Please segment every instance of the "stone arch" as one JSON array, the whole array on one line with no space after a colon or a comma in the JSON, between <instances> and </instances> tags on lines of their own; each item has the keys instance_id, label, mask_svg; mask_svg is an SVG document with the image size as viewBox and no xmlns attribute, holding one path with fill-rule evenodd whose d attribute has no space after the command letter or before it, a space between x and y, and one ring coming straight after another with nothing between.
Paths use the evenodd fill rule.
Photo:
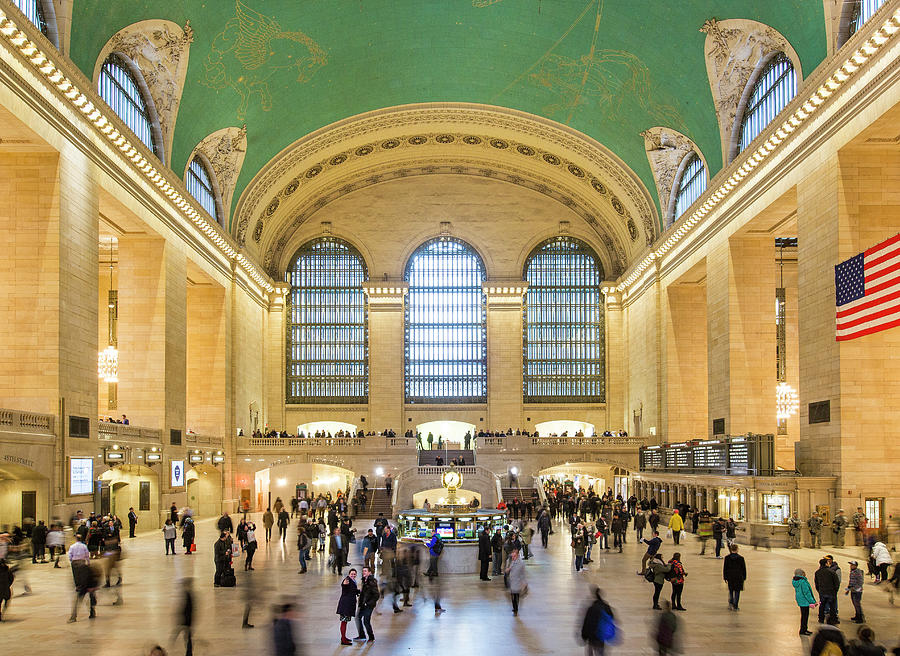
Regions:
<instances>
[{"instance_id":1,"label":"stone arch","mask_svg":"<svg viewBox=\"0 0 900 656\"><path fill-rule=\"evenodd\" d=\"M194 518L219 516L222 510L222 487L223 475L219 468L206 462L192 466L185 474L185 488L187 504L194 512Z\"/></svg>"},{"instance_id":2,"label":"stone arch","mask_svg":"<svg viewBox=\"0 0 900 656\"><path fill-rule=\"evenodd\" d=\"M778 52L783 52L791 61L796 74L799 88L803 79L799 56L786 38L770 26L749 19L732 19L720 21L710 17L699 30L706 34L704 49L708 78L719 124L723 161L727 165L733 158L737 143L735 123L740 122L742 109L746 104L747 90L768 60Z\"/></svg>"},{"instance_id":3,"label":"stone arch","mask_svg":"<svg viewBox=\"0 0 900 656\"><path fill-rule=\"evenodd\" d=\"M176 119L185 83L190 45L193 39L193 32L188 22L184 28L169 20L154 19L136 22L124 28L111 37L101 50L94 67L93 82L97 85L103 64L111 53L117 53L132 63L139 74L137 78L142 92L152 103L156 126L159 131L160 158L164 163L171 162L172 146Z\"/></svg>"},{"instance_id":4,"label":"stone arch","mask_svg":"<svg viewBox=\"0 0 900 656\"><path fill-rule=\"evenodd\" d=\"M709 177L709 167L705 156L693 140L674 129L662 126L655 126L641 133L644 138L647 157L656 182L664 224L666 228L674 221L675 195L687 157L691 152L696 153L701 160Z\"/></svg>"},{"instance_id":5,"label":"stone arch","mask_svg":"<svg viewBox=\"0 0 900 656\"><path fill-rule=\"evenodd\" d=\"M276 271L275 279L284 281L286 272L298 250L307 243L323 237L333 237L346 242L356 249L363 260L367 273L371 272L374 261L374 256L361 237L344 229L334 229L331 225L325 230L320 226L316 228L309 226L311 230L298 231L285 246L281 260L278 264Z\"/></svg>"},{"instance_id":6,"label":"stone arch","mask_svg":"<svg viewBox=\"0 0 900 656\"><path fill-rule=\"evenodd\" d=\"M222 208L221 224L227 228L230 222L230 214L234 190L241 171L247 148L247 133L246 126L223 128L212 133L199 142L194 148L186 162L184 178L187 174L187 169L195 155L201 154L207 161L209 171L215 179Z\"/></svg>"},{"instance_id":7,"label":"stone arch","mask_svg":"<svg viewBox=\"0 0 900 656\"><path fill-rule=\"evenodd\" d=\"M138 525L141 529L158 527L160 515L160 475L155 468L144 465L132 464L121 464L107 469L98 476L98 480L107 481L111 489L110 512L116 514L125 523L129 507L133 507L138 516ZM140 484L143 480L150 484L149 501L149 509L140 510Z\"/></svg>"}]
</instances>

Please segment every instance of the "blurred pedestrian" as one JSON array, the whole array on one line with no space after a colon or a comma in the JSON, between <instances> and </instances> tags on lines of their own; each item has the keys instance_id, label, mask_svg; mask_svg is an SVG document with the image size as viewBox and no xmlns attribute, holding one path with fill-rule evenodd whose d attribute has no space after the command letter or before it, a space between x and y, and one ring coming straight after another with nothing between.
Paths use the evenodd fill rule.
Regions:
<instances>
[{"instance_id":1,"label":"blurred pedestrian","mask_svg":"<svg viewBox=\"0 0 900 656\"><path fill-rule=\"evenodd\" d=\"M295 656L297 653L297 646L294 640L292 618L293 620L293 604L289 603L284 603L277 606L272 630L274 649L274 656Z\"/></svg>"},{"instance_id":2,"label":"blurred pedestrian","mask_svg":"<svg viewBox=\"0 0 900 656\"><path fill-rule=\"evenodd\" d=\"M585 656L604 656L606 644L614 640L617 632L612 609L603 598L601 590L595 588L593 601L586 611L581 629L581 638L585 644Z\"/></svg>"},{"instance_id":3,"label":"blurred pedestrian","mask_svg":"<svg viewBox=\"0 0 900 656\"><path fill-rule=\"evenodd\" d=\"M193 651L192 632L194 613L193 614L194 604L192 585L192 579L187 578L182 581L182 586L183 594L177 618L177 627L173 640L178 638L181 633L184 633L185 647L185 656L193 656Z\"/></svg>"},{"instance_id":4,"label":"blurred pedestrian","mask_svg":"<svg viewBox=\"0 0 900 656\"><path fill-rule=\"evenodd\" d=\"M520 598L527 593L528 587L524 561L521 557L518 549L514 549L510 554L509 564L506 569L507 579L512 605L512 611L514 616L518 615Z\"/></svg>"},{"instance_id":5,"label":"blurred pedestrian","mask_svg":"<svg viewBox=\"0 0 900 656\"><path fill-rule=\"evenodd\" d=\"M678 632L678 619L672 611L672 607L669 602L664 601L661 613L656 625L654 637L656 641L659 656L666 656L671 653L675 652L677 644L676 640Z\"/></svg>"}]
</instances>

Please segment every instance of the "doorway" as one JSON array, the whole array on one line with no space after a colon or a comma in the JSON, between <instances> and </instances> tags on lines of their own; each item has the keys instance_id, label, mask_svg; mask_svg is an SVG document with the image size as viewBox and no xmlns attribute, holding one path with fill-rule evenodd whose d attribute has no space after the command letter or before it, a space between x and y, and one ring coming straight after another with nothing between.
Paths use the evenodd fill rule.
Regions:
<instances>
[{"instance_id":1,"label":"doorway","mask_svg":"<svg viewBox=\"0 0 900 656\"><path fill-rule=\"evenodd\" d=\"M21 496L21 522L20 526L23 526L26 518L30 518L31 521L36 523L37 502L36 491L22 491Z\"/></svg>"}]
</instances>

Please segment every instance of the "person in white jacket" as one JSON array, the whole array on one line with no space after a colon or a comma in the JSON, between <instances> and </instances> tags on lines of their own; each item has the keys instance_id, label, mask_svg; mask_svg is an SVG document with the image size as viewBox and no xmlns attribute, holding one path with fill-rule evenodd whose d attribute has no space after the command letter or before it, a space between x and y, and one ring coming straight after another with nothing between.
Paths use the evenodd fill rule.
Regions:
<instances>
[{"instance_id":1,"label":"person in white jacket","mask_svg":"<svg viewBox=\"0 0 900 656\"><path fill-rule=\"evenodd\" d=\"M894 563L891 555L885 544L881 542L876 542L872 549L872 553L878 573L876 576L876 584L887 581L888 579L888 566Z\"/></svg>"}]
</instances>

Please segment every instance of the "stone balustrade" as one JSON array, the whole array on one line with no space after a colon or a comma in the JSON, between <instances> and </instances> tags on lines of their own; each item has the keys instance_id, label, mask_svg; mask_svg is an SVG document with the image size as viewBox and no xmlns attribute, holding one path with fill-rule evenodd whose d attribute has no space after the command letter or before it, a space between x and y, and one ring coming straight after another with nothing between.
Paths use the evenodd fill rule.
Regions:
<instances>
[{"instance_id":1,"label":"stone balustrade","mask_svg":"<svg viewBox=\"0 0 900 656\"><path fill-rule=\"evenodd\" d=\"M646 443L645 437L606 437L602 436L582 437L552 437L509 435L491 437L477 438L476 450L486 452L507 451L526 451L551 449L555 450L564 449L592 449L604 448L627 449L638 449Z\"/></svg>"},{"instance_id":2,"label":"stone balustrade","mask_svg":"<svg viewBox=\"0 0 900 656\"><path fill-rule=\"evenodd\" d=\"M218 448L222 448L223 444L223 438L218 436L212 436L193 433L187 433L184 437L184 444L192 446L205 446Z\"/></svg>"},{"instance_id":3,"label":"stone balustrade","mask_svg":"<svg viewBox=\"0 0 900 656\"><path fill-rule=\"evenodd\" d=\"M161 444L161 430L131 425L122 424L111 422L100 421L98 424L98 439L102 441L111 441L127 443L146 443Z\"/></svg>"},{"instance_id":4,"label":"stone balustrade","mask_svg":"<svg viewBox=\"0 0 900 656\"><path fill-rule=\"evenodd\" d=\"M257 449L266 451L274 449L307 450L335 450L348 449L354 451L385 450L401 451L408 450L415 451L415 438L369 436L364 438L354 437L288 437L284 438L276 437L258 437L240 438L238 445L239 450Z\"/></svg>"},{"instance_id":5,"label":"stone balustrade","mask_svg":"<svg viewBox=\"0 0 900 656\"><path fill-rule=\"evenodd\" d=\"M8 409L0 409L0 431L32 434L39 435L55 435L55 419L53 415Z\"/></svg>"},{"instance_id":6,"label":"stone balustrade","mask_svg":"<svg viewBox=\"0 0 900 656\"><path fill-rule=\"evenodd\" d=\"M450 468L447 466L417 466L417 475L434 476L440 476ZM473 466L459 466L454 468L463 476L475 476L480 468Z\"/></svg>"}]
</instances>

